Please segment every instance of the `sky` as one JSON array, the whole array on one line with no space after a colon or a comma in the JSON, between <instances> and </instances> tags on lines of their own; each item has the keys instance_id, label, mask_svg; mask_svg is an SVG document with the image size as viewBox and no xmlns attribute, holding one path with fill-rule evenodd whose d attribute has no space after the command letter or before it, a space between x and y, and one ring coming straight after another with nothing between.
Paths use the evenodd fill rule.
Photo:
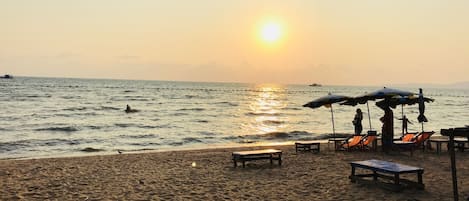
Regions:
<instances>
[{"instance_id":1,"label":"sky","mask_svg":"<svg viewBox=\"0 0 469 201\"><path fill-rule=\"evenodd\" d=\"M170 1L156 0L40 0L0 0L0 73L22 76L95 78L221 82L304 84L318 83L330 85L373 85L419 83L446 84L469 81L469 1L459 0L391 0L387 1L367 0L348 1L338 0L291 0L287 1L273 0L174 0ZM262 28L271 23L277 27L277 37L272 41L266 41Z\"/></svg>"}]
</instances>

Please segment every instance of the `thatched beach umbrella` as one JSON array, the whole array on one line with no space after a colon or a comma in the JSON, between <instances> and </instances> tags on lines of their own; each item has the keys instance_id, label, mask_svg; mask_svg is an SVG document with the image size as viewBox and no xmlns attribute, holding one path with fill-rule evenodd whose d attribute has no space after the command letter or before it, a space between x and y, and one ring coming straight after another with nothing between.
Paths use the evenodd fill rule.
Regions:
<instances>
[{"instance_id":1,"label":"thatched beach umbrella","mask_svg":"<svg viewBox=\"0 0 469 201\"><path fill-rule=\"evenodd\" d=\"M329 107L331 111L332 126L333 130L333 135L335 135L335 131L334 118L332 104L342 102L350 99L350 97L341 95L334 95L330 93L326 96L324 96L316 99L312 101L307 103L308 104L303 105L303 107L308 107L313 109L318 108L322 106Z\"/></svg>"},{"instance_id":2,"label":"thatched beach umbrella","mask_svg":"<svg viewBox=\"0 0 469 201\"><path fill-rule=\"evenodd\" d=\"M358 96L348 100L340 104L347 105L355 106L358 104L367 104L368 115L369 121L370 130L372 129L371 126L371 120L368 102L370 100L374 101L378 99L388 99L395 96L399 96L401 97L414 95L414 93L397 89L396 89L384 87L382 89L367 93L361 96Z\"/></svg>"},{"instance_id":3,"label":"thatched beach umbrella","mask_svg":"<svg viewBox=\"0 0 469 201\"><path fill-rule=\"evenodd\" d=\"M383 100L376 103L378 105L388 104L391 108L395 108L399 105L401 105L402 109L402 116L404 116L403 111L403 106L406 105L413 105L418 103L419 105L419 110L420 108L421 102L432 102L435 100L427 97L423 97L423 95L418 97L414 95L410 95L412 96L396 96L392 97L387 100ZM422 126L422 132L423 130L423 124ZM402 120L405 121L404 117Z\"/></svg>"},{"instance_id":4,"label":"thatched beach umbrella","mask_svg":"<svg viewBox=\"0 0 469 201\"><path fill-rule=\"evenodd\" d=\"M354 98L350 101L345 102L344 104L349 105L355 105L359 103L362 104L366 103L371 100L384 99L380 104L375 104L379 107L385 112L384 116L381 119L383 123L382 132L382 145L383 151L387 152L387 151L391 149L394 134L393 127L393 113L391 109L390 110L390 105L389 101L392 97L397 96L410 96L415 94L407 91L383 87L382 89L360 96ZM370 124L370 130L371 128L371 121L370 114L368 113Z\"/></svg>"}]
</instances>

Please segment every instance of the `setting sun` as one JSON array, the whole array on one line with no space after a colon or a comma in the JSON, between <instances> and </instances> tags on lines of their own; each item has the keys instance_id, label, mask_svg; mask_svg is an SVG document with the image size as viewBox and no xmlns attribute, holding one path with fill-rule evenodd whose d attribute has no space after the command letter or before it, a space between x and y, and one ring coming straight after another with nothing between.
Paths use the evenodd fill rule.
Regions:
<instances>
[{"instance_id":1,"label":"setting sun","mask_svg":"<svg viewBox=\"0 0 469 201\"><path fill-rule=\"evenodd\" d=\"M281 26L277 23L273 22L269 22L265 24L261 27L260 37L261 35L262 40L266 42L271 43L278 41L281 37L282 35L282 31Z\"/></svg>"}]
</instances>

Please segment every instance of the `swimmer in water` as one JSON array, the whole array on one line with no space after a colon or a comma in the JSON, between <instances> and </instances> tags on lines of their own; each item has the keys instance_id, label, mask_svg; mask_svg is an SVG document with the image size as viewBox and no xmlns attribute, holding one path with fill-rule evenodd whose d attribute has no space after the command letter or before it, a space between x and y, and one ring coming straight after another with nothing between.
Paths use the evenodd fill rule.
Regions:
<instances>
[{"instance_id":1,"label":"swimmer in water","mask_svg":"<svg viewBox=\"0 0 469 201\"><path fill-rule=\"evenodd\" d=\"M127 104L125 111L126 113L130 113L137 112L139 111L135 109L131 109L129 105Z\"/></svg>"}]
</instances>

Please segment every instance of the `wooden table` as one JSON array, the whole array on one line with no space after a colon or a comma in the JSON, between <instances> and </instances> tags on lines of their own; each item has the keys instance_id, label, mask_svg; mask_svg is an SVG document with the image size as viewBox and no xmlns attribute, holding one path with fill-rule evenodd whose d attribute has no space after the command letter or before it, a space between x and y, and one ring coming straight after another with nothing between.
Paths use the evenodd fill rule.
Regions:
<instances>
[{"instance_id":1,"label":"wooden table","mask_svg":"<svg viewBox=\"0 0 469 201\"><path fill-rule=\"evenodd\" d=\"M424 169L422 168L410 166L392 162L377 160L372 160L358 161L350 163L352 169L350 177L351 182L366 181L362 178L369 177L373 177L372 183L377 183L379 178L384 178L394 180L390 187L394 190L399 191L404 189L401 183L405 183L409 186L415 187L419 189L424 189L424 186L422 176ZM404 174L407 173L417 173L417 182L405 179L400 178L400 174ZM356 169L358 168L370 170L374 173L371 174L356 174ZM390 173L393 176L389 176Z\"/></svg>"},{"instance_id":2,"label":"wooden table","mask_svg":"<svg viewBox=\"0 0 469 201\"><path fill-rule=\"evenodd\" d=\"M450 141L447 139L435 138L437 139L429 139L429 142L432 143L432 142L436 144L436 150L439 155L441 152L441 144L443 143L447 143Z\"/></svg>"},{"instance_id":3,"label":"wooden table","mask_svg":"<svg viewBox=\"0 0 469 201\"><path fill-rule=\"evenodd\" d=\"M343 138L329 138L328 140L329 142L333 142L334 146L334 148L336 151L339 150L342 143L343 142L349 138L345 138L341 137Z\"/></svg>"},{"instance_id":4,"label":"wooden table","mask_svg":"<svg viewBox=\"0 0 469 201\"><path fill-rule=\"evenodd\" d=\"M271 149L265 149L261 150L243 151L241 151L232 153L232 159L234 163L234 167L236 168L237 166L237 162L242 162L243 169L245 166L245 161L260 160L266 159L270 160L270 164L272 165L273 164L273 160L277 160L280 167L282 162L281 155L282 157L282 152L281 150Z\"/></svg>"},{"instance_id":5,"label":"wooden table","mask_svg":"<svg viewBox=\"0 0 469 201\"><path fill-rule=\"evenodd\" d=\"M320 142L318 141L299 141L295 142L295 148L296 152L301 151L307 151L316 152L320 152Z\"/></svg>"},{"instance_id":6,"label":"wooden table","mask_svg":"<svg viewBox=\"0 0 469 201\"><path fill-rule=\"evenodd\" d=\"M393 141L394 146L398 148L399 150L403 149L408 150L410 150L410 154L411 156L413 155L413 151L415 147L415 143L414 142L404 141L399 140L397 141Z\"/></svg>"},{"instance_id":7,"label":"wooden table","mask_svg":"<svg viewBox=\"0 0 469 201\"><path fill-rule=\"evenodd\" d=\"M458 149L459 151L463 152L467 149L469 149L469 147L464 146L469 142L467 138L463 138L459 137L460 138L454 138L454 148Z\"/></svg>"}]
</instances>

